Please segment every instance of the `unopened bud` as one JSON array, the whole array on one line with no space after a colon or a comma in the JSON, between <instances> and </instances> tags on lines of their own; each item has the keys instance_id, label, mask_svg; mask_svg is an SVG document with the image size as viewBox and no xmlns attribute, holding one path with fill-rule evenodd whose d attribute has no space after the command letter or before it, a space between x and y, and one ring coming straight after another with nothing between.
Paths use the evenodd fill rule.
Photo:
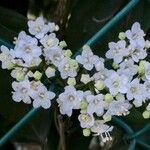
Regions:
<instances>
[{"instance_id":1,"label":"unopened bud","mask_svg":"<svg viewBox=\"0 0 150 150\"><path fill-rule=\"evenodd\" d=\"M109 103L113 101L113 96L111 94L107 93L104 97L105 101Z\"/></svg>"},{"instance_id":2,"label":"unopened bud","mask_svg":"<svg viewBox=\"0 0 150 150\"><path fill-rule=\"evenodd\" d=\"M83 129L83 135L86 137L90 136L91 132L91 130L87 128L85 129Z\"/></svg>"}]
</instances>

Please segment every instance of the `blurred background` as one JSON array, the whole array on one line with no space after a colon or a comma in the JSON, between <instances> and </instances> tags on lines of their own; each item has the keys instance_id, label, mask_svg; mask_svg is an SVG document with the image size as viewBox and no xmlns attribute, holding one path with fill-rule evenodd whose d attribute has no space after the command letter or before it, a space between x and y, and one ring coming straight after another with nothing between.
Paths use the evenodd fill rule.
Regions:
<instances>
[{"instance_id":1,"label":"blurred background","mask_svg":"<svg viewBox=\"0 0 150 150\"><path fill-rule=\"evenodd\" d=\"M92 36L108 21L130 1L128 0L66 0L2 0L0 2L0 38L12 43L14 37L22 30L27 30L27 18L34 18L42 15L49 21L56 22L60 26L60 30L58 33L59 39L65 40L67 43L69 48L74 52L77 50ZM47 110L43 110L39 113L8 142L4 145L3 150L61 150L59 143L60 140L54 119L54 108ZM126 150L129 142L124 140L124 133L118 126L114 131L114 139L111 143L107 143L104 147L100 146L100 141L96 138L89 137L87 138L82 136L82 131L79 127L79 123L76 116L76 111L75 114L71 119L65 118L65 128L66 144L67 150L89 150L87 149L96 150L106 150L110 149L119 150ZM31 109L31 106L27 106L26 104L18 103L13 102L11 98L11 83L12 79L10 76L10 72L5 70L0 70L0 136L4 135L19 119ZM93 47L95 53L103 57L107 49L107 43L111 41L116 41L118 37L118 33L127 29L136 21L140 22L141 26L147 34L146 38L150 40L150 2L147 0L141 0L141 2L120 22ZM135 128L140 128L149 121L143 120L140 111L142 111L142 107L139 111L135 110L131 114L126 121ZM150 142L149 133L143 137ZM140 146L138 149L141 150Z\"/></svg>"}]
</instances>

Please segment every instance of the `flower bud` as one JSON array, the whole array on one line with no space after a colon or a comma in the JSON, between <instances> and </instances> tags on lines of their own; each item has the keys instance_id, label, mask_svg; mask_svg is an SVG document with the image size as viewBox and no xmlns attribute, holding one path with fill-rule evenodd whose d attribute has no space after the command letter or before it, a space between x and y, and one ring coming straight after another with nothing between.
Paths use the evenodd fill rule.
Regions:
<instances>
[{"instance_id":1,"label":"flower bud","mask_svg":"<svg viewBox=\"0 0 150 150\"><path fill-rule=\"evenodd\" d=\"M124 40L126 38L126 34L124 32L120 32L118 36L118 37L120 40Z\"/></svg>"},{"instance_id":2,"label":"flower bud","mask_svg":"<svg viewBox=\"0 0 150 150\"><path fill-rule=\"evenodd\" d=\"M150 112L146 110L147 111L144 111L142 115L143 115L144 119L146 119L150 118Z\"/></svg>"},{"instance_id":3,"label":"flower bud","mask_svg":"<svg viewBox=\"0 0 150 150\"><path fill-rule=\"evenodd\" d=\"M67 47L67 45L65 41L61 41L59 44L59 45L62 49L66 47Z\"/></svg>"},{"instance_id":4,"label":"flower bud","mask_svg":"<svg viewBox=\"0 0 150 150\"><path fill-rule=\"evenodd\" d=\"M55 76L55 72L56 70L54 68L50 67L48 67L45 72L45 73L48 78L53 77Z\"/></svg>"},{"instance_id":5,"label":"flower bud","mask_svg":"<svg viewBox=\"0 0 150 150\"><path fill-rule=\"evenodd\" d=\"M25 76L25 72L22 70L20 71L18 71L16 75L16 80L19 81L23 80Z\"/></svg>"},{"instance_id":6,"label":"flower bud","mask_svg":"<svg viewBox=\"0 0 150 150\"><path fill-rule=\"evenodd\" d=\"M113 62L112 66L114 69L118 69L119 67L119 65L117 63Z\"/></svg>"},{"instance_id":7,"label":"flower bud","mask_svg":"<svg viewBox=\"0 0 150 150\"><path fill-rule=\"evenodd\" d=\"M111 94L107 93L104 97L105 101L109 103L113 101L113 96Z\"/></svg>"},{"instance_id":8,"label":"flower bud","mask_svg":"<svg viewBox=\"0 0 150 150\"><path fill-rule=\"evenodd\" d=\"M33 75L33 76L36 80L40 80L42 76L42 75L43 74L38 71L36 71Z\"/></svg>"},{"instance_id":9,"label":"flower bud","mask_svg":"<svg viewBox=\"0 0 150 150\"><path fill-rule=\"evenodd\" d=\"M103 90L105 87L104 81L100 80L95 81L95 84L94 85L97 90Z\"/></svg>"},{"instance_id":10,"label":"flower bud","mask_svg":"<svg viewBox=\"0 0 150 150\"><path fill-rule=\"evenodd\" d=\"M80 81L84 83L85 84L89 83L91 80L90 76L88 75L90 74L82 74Z\"/></svg>"},{"instance_id":11,"label":"flower bud","mask_svg":"<svg viewBox=\"0 0 150 150\"><path fill-rule=\"evenodd\" d=\"M69 61L69 63L70 67L76 69L78 69L78 65L79 66L77 61L72 59Z\"/></svg>"},{"instance_id":12,"label":"flower bud","mask_svg":"<svg viewBox=\"0 0 150 150\"><path fill-rule=\"evenodd\" d=\"M86 137L90 136L91 132L91 130L87 128L85 129L83 129L83 135Z\"/></svg>"},{"instance_id":13,"label":"flower bud","mask_svg":"<svg viewBox=\"0 0 150 150\"><path fill-rule=\"evenodd\" d=\"M150 48L150 41L148 40L146 40L145 44L145 48L148 49Z\"/></svg>"},{"instance_id":14,"label":"flower bud","mask_svg":"<svg viewBox=\"0 0 150 150\"><path fill-rule=\"evenodd\" d=\"M108 114L104 114L103 117L104 121L107 122L111 121L112 117L112 116Z\"/></svg>"},{"instance_id":15,"label":"flower bud","mask_svg":"<svg viewBox=\"0 0 150 150\"><path fill-rule=\"evenodd\" d=\"M67 57L71 57L72 55L72 53L70 49L66 49L68 50L64 50L64 56Z\"/></svg>"},{"instance_id":16,"label":"flower bud","mask_svg":"<svg viewBox=\"0 0 150 150\"><path fill-rule=\"evenodd\" d=\"M146 61L140 61L138 68L138 74L141 76L143 76L145 72L145 68L144 65Z\"/></svg>"},{"instance_id":17,"label":"flower bud","mask_svg":"<svg viewBox=\"0 0 150 150\"><path fill-rule=\"evenodd\" d=\"M13 69L15 66L16 65L12 63L8 63L10 64L7 64L6 68L9 70Z\"/></svg>"},{"instance_id":18,"label":"flower bud","mask_svg":"<svg viewBox=\"0 0 150 150\"><path fill-rule=\"evenodd\" d=\"M74 78L68 78L67 82L69 86L70 85L76 85L76 79Z\"/></svg>"},{"instance_id":19,"label":"flower bud","mask_svg":"<svg viewBox=\"0 0 150 150\"><path fill-rule=\"evenodd\" d=\"M81 101L80 105L80 109L83 110L85 110L86 109L88 105L87 101Z\"/></svg>"}]
</instances>

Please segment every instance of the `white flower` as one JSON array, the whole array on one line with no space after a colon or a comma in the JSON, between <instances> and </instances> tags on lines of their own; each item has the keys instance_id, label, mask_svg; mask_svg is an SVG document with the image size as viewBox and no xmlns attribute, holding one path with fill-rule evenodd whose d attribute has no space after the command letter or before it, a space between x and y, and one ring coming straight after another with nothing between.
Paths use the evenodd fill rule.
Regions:
<instances>
[{"instance_id":1,"label":"white flower","mask_svg":"<svg viewBox=\"0 0 150 150\"><path fill-rule=\"evenodd\" d=\"M46 76L49 78L54 77L55 76L55 72L56 70L54 68L50 67L48 67L45 72Z\"/></svg>"},{"instance_id":2,"label":"white flower","mask_svg":"<svg viewBox=\"0 0 150 150\"><path fill-rule=\"evenodd\" d=\"M99 58L99 60L95 65L96 70L99 71L104 70L104 59L103 58Z\"/></svg>"},{"instance_id":3,"label":"white flower","mask_svg":"<svg viewBox=\"0 0 150 150\"><path fill-rule=\"evenodd\" d=\"M22 101L27 104L30 104L31 103L30 92L30 84L29 80L22 80L24 81L16 82L15 81L12 83L12 87L14 91L13 93L12 91L13 96L12 97L14 101L18 102Z\"/></svg>"},{"instance_id":4,"label":"white flower","mask_svg":"<svg viewBox=\"0 0 150 150\"><path fill-rule=\"evenodd\" d=\"M103 81L107 79L111 74L115 72L114 70L109 70L105 68L103 69L98 72L96 72L93 76L94 80L97 80L95 81L99 80L103 80Z\"/></svg>"},{"instance_id":5,"label":"white flower","mask_svg":"<svg viewBox=\"0 0 150 150\"><path fill-rule=\"evenodd\" d=\"M135 22L132 26L131 30L127 30L125 33L127 38L129 39L132 44L142 47L144 47L145 43L145 41L143 37L145 36L143 29L142 31L140 25L138 22Z\"/></svg>"},{"instance_id":6,"label":"white flower","mask_svg":"<svg viewBox=\"0 0 150 150\"><path fill-rule=\"evenodd\" d=\"M33 103L33 107L36 108L40 107L41 106L46 109L48 109L51 105L51 100L55 97L55 93L52 92L47 90L45 86L39 86L36 92L35 91L33 95L32 93L32 99L34 100Z\"/></svg>"},{"instance_id":7,"label":"white flower","mask_svg":"<svg viewBox=\"0 0 150 150\"><path fill-rule=\"evenodd\" d=\"M88 45L85 45L83 48L82 54L77 56L76 59L79 63L83 65L84 68L88 70L92 70L95 64L99 61L99 57L95 55L94 55L92 51Z\"/></svg>"},{"instance_id":8,"label":"white flower","mask_svg":"<svg viewBox=\"0 0 150 150\"><path fill-rule=\"evenodd\" d=\"M108 109L106 113L106 114L113 115L111 116L115 115L119 115L117 116L124 115L128 115L129 113L129 109L133 106L127 101L122 99L120 100L116 100L118 101L114 100L109 104Z\"/></svg>"},{"instance_id":9,"label":"white flower","mask_svg":"<svg viewBox=\"0 0 150 150\"><path fill-rule=\"evenodd\" d=\"M120 65L120 69L117 70L117 71L120 75L123 74L127 76L129 80L131 80L135 74L136 74L138 70L138 66L133 63L135 62L131 59L127 60L127 59L121 63L120 63L119 67Z\"/></svg>"},{"instance_id":10,"label":"white flower","mask_svg":"<svg viewBox=\"0 0 150 150\"><path fill-rule=\"evenodd\" d=\"M49 31L50 27L50 26L45 24L43 17L39 17L35 20L32 20L28 21L29 32L33 35L35 35L36 38L40 39Z\"/></svg>"},{"instance_id":11,"label":"white flower","mask_svg":"<svg viewBox=\"0 0 150 150\"><path fill-rule=\"evenodd\" d=\"M89 103L87 109L87 113L90 114L96 113L98 116L102 116L104 112L104 108L106 107L106 104L104 100L104 96L101 94L97 94L99 95L88 95L86 98L87 102Z\"/></svg>"},{"instance_id":12,"label":"white flower","mask_svg":"<svg viewBox=\"0 0 150 150\"><path fill-rule=\"evenodd\" d=\"M44 49L44 54L45 58L47 61L51 61L53 65L54 64L56 66L58 66L60 64L64 57L62 49L58 47L56 47L56 48L52 50L46 49Z\"/></svg>"},{"instance_id":13,"label":"white flower","mask_svg":"<svg viewBox=\"0 0 150 150\"><path fill-rule=\"evenodd\" d=\"M63 114L68 114L66 115L71 116L72 114L72 110L75 109L79 109L81 100L83 99L83 93L82 91L78 91L73 87L75 86L66 86L65 89L65 91L59 95L58 99L57 100L58 103L60 108L60 112Z\"/></svg>"},{"instance_id":14,"label":"white flower","mask_svg":"<svg viewBox=\"0 0 150 150\"><path fill-rule=\"evenodd\" d=\"M77 73L78 63L76 62L77 61L66 57L59 63L58 68L58 69L62 78L62 79L66 79L68 77L76 77L77 75Z\"/></svg>"},{"instance_id":15,"label":"white flower","mask_svg":"<svg viewBox=\"0 0 150 150\"><path fill-rule=\"evenodd\" d=\"M117 43L113 42L110 42L109 45L109 49L106 53L106 57L114 60L115 63L120 63L123 59L123 57L128 55L128 50L126 48L126 42L123 40L119 41Z\"/></svg>"},{"instance_id":16,"label":"white flower","mask_svg":"<svg viewBox=\"0 0 150 150\"><path fill-rule=\"evenodd\" d=\"M46 34L40 41L41 43L46 49L50 50L58 46L59 42L60 41L56 38L56 34L54 33L52 33L48 35Z\"/></svg>"},{"instance_id":17,"label":"white flower","mask_svg":"<svg viewBox=\"0 0 150 150\"><path fill-rule=\"evenodd\" d=\"M116 95L118 92L122 93L126 93L127 91L127 87L126 86L128 82L128 78L124 75L118 75L115 71L112 75L105 80L105 85L109 88L110 92L112 95Z\"/></svg>"},{"instance_id":18,"label":"white flower","mask_svg":"<svg viewBox=\"0 0 150 150\"><path fill-rule=\"evenodd\" d=\"M42 54L41 49L41 48L37 46L38 41L34 38L31 37L27 35L26 34L25 32L21 32L19 35L17 40L16 43L14 50L15 57L22 59L24 61L26 62L24 63L31 65L33 63L34 59L41 59L38 57ZM38 65L37 63L36 65Z\"/></svg>"},{"instance_id":19,"label":"white flower","mask_svg":"<svg viewBox=\"0 0 150 150\"><path fill-rule=\"evenodd\" d=\"M14 56L13 50L10 50L6 47L2 45L1 47L1 51L2 53L0 55L0 61L2 61L2 68L4 69L8 69L11 68L9 69L13 68L14 64L15 66L15 59L14 61L15 54Z\"/></svg>"},{"instance_id":20,"label":"white flower","mask_svg":"<svg viewBox=\"0 0 150 150\"><path fill-rule=\"evenodd\" d=\"M145 62L144 65L145 75L146 79L150 81L150 63L149 62Z\"/></svg>"},{"instance_id":21,"label":"white flower","mask_svg":"<svg viewBox=\"0 0 150 150\"><path fill-rule=\"evenodd\" d=\"M112 138L109 133L110 132L112 131L113 127L114 126L109 126L106 124L105 124L104 120L95 120L94 124L91 128L91 131L95 133L94 136L100 136L100 137L102 140L102 142L106 142L107 141L112 140Z\"/></svg>"},{"instance_id":22,"label":"white flower","mask_svg":"<svg viewBox=\"0 0 150 150\"><path fill-rule=\"evenodd\" d=\"M127 86L128 88L127 95L127 99L130 100L134 99L139 100L144 100L145 98L145 92L144 85L143 85L139 83L139 79L135 78L130 84L129 82Z\"/></svg>"},{"instance_id":23,"label":"white flower","mask_svg":"<svg viewBox=\"0 0 150 150\"><path fill-rule=\"evenodd\" d=\"M144 49L143 48L143 47L138 46L134 46L132 43L131 46L130 44L128 48L129 52L129 57L130 55L135 62L139 62L139 60L146 58L147 54L146 50Z\"/></svg>"},{"instance_id":24,"label":"white flower","mask_svg":"<svg viewBox=\"0 0 150 150\"><path fill-rule=\"evenodd\" d=\"M80 122L80 126L83 128L89 128L93 126L94 124L94 119L93 115L91 115L87 113L83 112L85 113L81 113L78 117L78 118Z\"/></svg>"}]
</instances>

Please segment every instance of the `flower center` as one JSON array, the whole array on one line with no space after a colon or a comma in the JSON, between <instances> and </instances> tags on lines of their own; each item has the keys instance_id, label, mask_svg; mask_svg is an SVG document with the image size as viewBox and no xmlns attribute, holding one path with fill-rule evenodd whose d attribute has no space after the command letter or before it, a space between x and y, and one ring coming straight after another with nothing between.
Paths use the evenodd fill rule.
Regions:
<instances>
[{"instance_id":1,"label":"flower center","mask_svg":"<svg viewBox=\"0 0 150 150\"><path fill-rule=\"evenodd\" d=\"M99 101L96 99L94 99L93 102L96 106L97 105Z\"/></svg>"},{"instance_id":2,"label":"flower center","mask_svg":"<svg viewBox=\"0 0 150 150\"><path fill-rule=\"evenodd\" d=\"M60 55L56 54L53 56L53 57L55 61L59 61L60 59Z\"/></svg>"},{"instance_id":3,"label":"flower center","mask_svg":"<svg viewBox=\"0 0 150 150\"><path fill-rule=\"evenodd\" d=\"M54 40L50 38L47 40L47 44L49 47L53 46Z\"/></svg>"},{"instance_id":4,"label":"flower center","mask_svg":"<svg viewBox=\"0 0 150 150\"><path fill-rule=\"evenodd\" d=\"M130 89L132 93L135 93L137 91L137 87L131 87Z\"/></svg>"},{"instance_id":5,"label":"flower center","mask_svg":"<svg viewBox=\"0 0 150 150\"><path fill-rule=\"evenodd\" d=\"M22 93L25 94L29 91L27 89L23 87L21 90Z\"/></svg>"},{"instance_id":6,"label":"flower center","mask_svg":"<svg viewBox=\"0 0 150 150\"><path fill-rule=\"evenodd\" d=\"M65 64L64 66L64 70L67 71L69 70L70 66L69 64Z\"/></svg>"},{"instance_id":7,"label":"flower center","mask_svg":"<svg viewBox=\"0 0 150 150\"><path fill-rule=\"evenodd\" d=\"M25 49L26 54L27 53L31 53L32 51L31 47L27 46Z\"/></svg>"},{"instance_id":8,"label":"flower center","mask_svg":"<svg viewBox=\"0 0 150 150\"><path fill-rule=\"evenodd\" d=\"M118 81L114 81L113 84L113 86L117 88L118 86L119 88L119 82Z\"/></svg>"},{"instance_id":9,"label":"flower center","mask_svg":"<svg viewBox=\"0 0 150 150\"><path fill-rule=\"evenodd\" d=\"M39 93L39 97L42 99L46 98L45 97L45 95L42 91L42 93Z\"/></svg>"},{"instance_id":10,"label":"flower center","mask_svg":"<svg viewBox=\"0 0 150 150\"><path fill-rule=\"evenodd\" d=\"M40 32L41 31L41 27L39 25L35 25L37 26L34 26L35 31Z\"/></svg>"},{"instance_id":11,"label":"flower center","mask_svg":"<svg viewBox=\"0 0 150 150\"><path fill-rule=\"evenodd\" d=\"M32 81L31 84L31 88L35 90L38 88L39 84L34 81Z\"/></svg>"},{"instance_id":12,"label":"flower center","mask_svg":"<svg viewBox=\"0 0 150 150\"><path fill-rule=\"evenodd\" d=\"M75 98L73 95L69 95L68 99L70 100L68 101L74 101L75 99Z\"/></svg>"},{"instance_id":13,"label":"flower center","mask_svg":"<svg viewBox=\"0 0 150 150\"><path fill-rule=\"evenodd\" d=\"M91 116L88 114L82 114L81 119L82 121L87 122L91 120Z\"/></svg>"}]
</instances>

